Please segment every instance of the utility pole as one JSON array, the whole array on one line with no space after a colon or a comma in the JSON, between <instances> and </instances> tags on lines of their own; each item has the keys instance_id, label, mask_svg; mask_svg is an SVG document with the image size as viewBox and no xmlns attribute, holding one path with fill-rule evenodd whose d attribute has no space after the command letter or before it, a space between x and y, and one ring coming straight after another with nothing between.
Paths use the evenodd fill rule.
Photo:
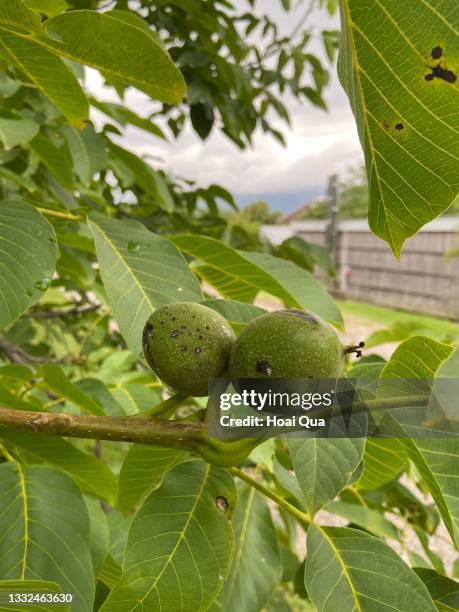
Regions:
<instances>
[{"instance_id":1,"label":"utility pole","mask_svg":"<svg viewBox=\"0 0 459 612\"><path fill-rule=\"evenodd\" d=\"M338 266L339 262L338 257L338 227L339 205L338 180L338 174L334 174L329 177L327 204L327 215L328 221L326 229L326 241L328 250L336 272L338 272ZM338 289L339 285L337 276L337 273L332 283L333 289Z\"/></svg>"}]
</instances>

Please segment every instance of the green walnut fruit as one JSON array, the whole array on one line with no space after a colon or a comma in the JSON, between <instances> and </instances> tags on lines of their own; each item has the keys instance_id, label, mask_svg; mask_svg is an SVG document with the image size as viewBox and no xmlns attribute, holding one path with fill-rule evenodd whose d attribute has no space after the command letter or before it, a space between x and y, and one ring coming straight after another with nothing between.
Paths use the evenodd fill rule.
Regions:
<instances>
[{"instance_id":1,"label":"green walnut fruit","mask_svg":"<svg viewBox=\"0 0 459 612\"><path fill-rule=\"evenodd\" d=\"M230 357L229 372L231 378L245 379L256 378L298 379L310 378L321 379L339 378L343 375L345 362L344 355L347 351L330 325L315 315L294 309L276 311L259 316L246 326L233 346Z\"/></svg>"},{"instance_id":2,"label":"green walnut fruit","mask_svg":"<svg viewBox=\"0 0 459 612\"><path fill-rule=\"evenodd\" d=\"M149 318L144 328L143 337L143 350L148 363L161 380L181 394L193 396L208 396L208 380L217 377L227 368L231 348L235 340L235 334L225 319L217 312L201 304L182 302L165 306L155 311Z\"/></svg>"}]
</instances>

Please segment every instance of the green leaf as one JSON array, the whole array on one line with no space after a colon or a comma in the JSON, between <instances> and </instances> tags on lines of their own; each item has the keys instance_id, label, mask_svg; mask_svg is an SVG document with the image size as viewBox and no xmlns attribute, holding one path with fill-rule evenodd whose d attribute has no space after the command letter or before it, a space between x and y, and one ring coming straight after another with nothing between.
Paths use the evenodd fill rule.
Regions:
<instances>
[{"instance_id":1,"label":"green leaf","mask_svg":"<svg viewBox=\"0 0 459 612\"><path fill-rule=\"evenodd\" d=\"M110 555L108 555L103 566L100 571L98 576L99 580L109 587L110 590L114 588L121 578L122 576L122 569L120 564Z\"/></svg>"},{"instance_id":2,"label":"green leaf","mask_svg":"<svg viewBox=\"0 0 459 612\"><path fill-rule=\"evenodd\" d=\"M0 385L0 402L1 406L18 410L32 411L37 410L37 407L33 404L13 394L6 388L2 385Z\"/></svg>"},{"instance_id":3,"label":"green leaf","mask_svg":"<svg viewBox=\"0 0 459 612\"><path fill-rule=\"evenodd\" d=\"M226 472L214 468L201 461L193 461L179 465L167 474L161 487L150 494L134 517L129 531L122 577L109 596L101 609L106 612L121 612L141 606L149 610L160 609L165 612L206 610L218 594L229 572L234 548L234 537L229 515L236 503L236 490L232 479ZM172 512L171 499L174 503Z\"/></svg>"},{"instance_id":4,"label":"green leaf","mask_svg":"<svg viewBox=\"0 0 459 612\"><path fill-rule=\"evenodd\" d=\"M31 39L18 36L10 32L0 29L0 51L25 73L30 80L34 83L65 116L71 124L81 126L88 118L88 103L82 89L73 73L63 60L50 51Z\"/></svg>"},{"instance_id":5,"label":"green leaf","mask_svg":"<svg viewBox=\"0 0 459 612\"><path fill-rule=\"evenodd\" d=\"M3 143L5 149L8 150L18 145L24 145L34 138L38 133L39 129L39 125L34 121L27 119L8 119L0 118L0 138Z\"/></svg>"},{"instance_id":6,"label":"green leaf","mask_svg":"<svg viewBox=\"0 0 459 612\"><path fill-rule=\"evenodd\" d=\"M282 562L275 529L270 512L262 496L254 489L250 487L244 487L240 493L233 519L233 525L236 535L236 551L229 577L219 597L219 603L224 612L238 612L242 610L262 610L270 598L281 579L282 573Z\"/></svg>"},{"instance_id":7,"label":"green leaf","mask_svg":"<svg viewBox=\"0 0 459 612\"><path fill-rule=\"evenodd\" d=\"M330 527L322 528L314 524L308 529L307 546L307 556L305 572L305 583L308 594L317 608L323 612L370 612L387 609L405 612L416 610L427 612L435 612L435 607L424 584L391 548L380 540L356 529Z\"/></svg>"},{"instance_id":8,"label":"green leaf","mask_svg":"<svg viewBox=\"0 0 459 612\"><path fill-rule=\"evenodd\" d=\"M46 593L53 594L62 593L62 589L58 584L54 582L35 580L8 580L4 581L0 580L0 612L56 612L56 604L36 603L28 605L21 603L19 608L13 604L7 604L4 608L1 604L6 602L10 593L31 593L39 595ZM59 604L59 610L63 612L70 612L70 604Z\"/></svg>"},{"instance_id":9,"label":"green leaf","mask_svg":"<svg viewBox=\"0 0 459 612\"><path fill-rule=\"evenodd\" d=\"M449 437L423 436L418 426L413 430L397 416L397 421L404 434L400 441L419 472L425 484L429 489L446 526L454 542L459 542L459 495L456 478L451 476L456 474L459 457L459 444L456 436ZM423 391L430 392L430 381L440 366L452 352L453 348L426 337L414 337L402 343L395 351L382 373L380 387L380 396L393 394L406 395ZM413 378L421 378L419 385L413 386Z\"/></svg>"},{"instance_id":10,"label":"green leaf","mask_svg":"<svg viewBox=\"0 0 459 612\"><path fill-rule=\"evenodd\" d=\"M77 381L76 385L98 403L103 409L105 415L112 416L124 416L125 412L121 406L118 403L102 381L95 378L85 378Z\"/></svg>"},{"instance_id":11,"label":"green leaf","mask_svg":"<svg viewBox=\"0 0 459 612\"><path fill-rule=\"evenodd\" d=\"M96 243L96 250L102 278L115 317L128 346L138 355L141 350L141 339L143 328L148 317L154 309L172 302L181 301L200 302L202 298L201 290L198 282L181 255L170 241L163 237L150 232L138 222L129 220L120 221L97 214L91 214L88 223Z\"/></svg>"},{"instance_id":12,"label":"green leaf","mask_svg":"<svg viewBox=\"0 0 459 612\"><path fill-rule=\"evenodd\" d=\"M247 323L267 312L264 309L254 305L231 300L216 299L214 300L207 300L202 303L218 312L228 320L232 326L237 332L242 330Z\"/></svg>"},{"instance_id":13,"label":"green leaf","mask_svg":"<svg viewBox=\"0 0 459 612\"><path fill-rule=\"evenodd\" d=\"M56 180L64 187L70 190L73 188L73 176L70 161L64 151L53 144L44 134L40 133L30 142L30 146L37 155L42 163L44 164Z\"/></svg>"},{"instance_id":14,"label":"green leaf","mask_svg":"<svg viewBox=\"0 0 459 612\"><path fill-rule=\"evenodd\" d=\"M166 474L177 465L187 460L189 454L182 451L151 446L133 445L127 454L122 466L119 478L118 506L126 515L137 506L154 490L160 486Z\"/></svg>"},{"instance_id":15,"label":"green leaf","mask_svg":"<svg viewBox=\"0 0 459 612\"><path fill-rule=\"evenodd\" d=\"M98 499L86 497L85 502L88 510L90 534L89 539L91 555L95 578L97 578L105 564L108 555L109 547L109 531L106 512L105 514Z\"/></svg>"},{"instance_id":16,"label":"green leaf","mask_svg":"<svg viewBox=\"0 0 459 612\"><path fill-rule=\"evenodd\" d=\"M360 463L363 455L365 441L364 437L322 438L313 436L309 438L288 437L288 444L296 477L302 491L308 513L312 517L325 505L335 498L338 493L346 486Z\"/></svg>"},{"instance_id":17,"label":"green leaf","mask_svg":"<svg viewBox=\"0 0 459 612\"><path fill-rule=\"evenodd\" d=\"M89 612L92 608L94 593L93 571L89 549L89 524L87 510L78 488L68 476L58 470L43 466L22 466L15 462L0 464L0 480L2 484L0 492L0 549L2 553L0 560L0 580L28 579L52 581L60 585L64 593L74 593L72 612Z\"/></svg>"},{"instance_id":18,"label":"green leaf","mask_svg":"<svg viewBox=\"0 0 459 612\"><path fill-rule=\"evenodd\" d=\"M388 242L395 255L399 256L403 243L423 226L446 210L457 197L459 186L459 142L457 136L459 126L457 80L457 58L459 51L459 39L454 28L458 20L453 16L457 7L456 0L446 0L442 4L419 2L410 12L396 0L373 1L369 0L343 0L341 4L342 40L339 61L340 79L349 96L365 155L370 195L369 221L371 230Z\"/></svg>"},{"instance_id":19,"label":"green leaf","mask_svg":"<svg viewBox=\"0 0 459 612\"><path fill-rule=\"evenodd\" d=\"M329 512L333 513L362 528L376 536L383 538L399 539L399 535L396 527L379 512L370 508L356 504L339 501L333 501L327 505L325 509Z\"/></svg>"},{"instance_id":20,"label":"green leaf","mask_svg":"<svg viewBox=\"0 0 459 612\"><path fill-rule=\"evenodd\" d=\"M357 487L363 489L374 490L389 482L402 472L408 461L408 456L401 442L397 439L374 439L368 438L365 447L365 452L363 458L363 472L357 483Z\"/></svg>"},{"instance_id":21,"label":"green leaf","mask_svg":"<svg viewBox=\"0 0 459 612\"><path fill-rule=\"evenodd\" d=\"M116 501L117 481L110 468L96 458L81 451L65 439L52 437L21 434L13 432L1 432L0 437L9 448L13 447L19 451L29 463L44 462L61 469L73 477L83 491L88 492L105 500L112 504Z\"/></svg>"},{"instance_id":22,"label":"green leaf","mask_svg":"<svg viewBox=\"0 0 459 612\"><path fill-rule=\"evenodd\" d=\"M119 174L123 177L123 182L125 187L129 187L135 184L143 189L146 193L151 195L157 205L171 212L174 207L174 202L167 186L162 176L139 157L129 151L110 142L109 146L109 150L111 154L111 160ZM126 176L122 168L120 169L117 163L119 161L128 171L129 180Z\"/></svg>"},{"instance_id":23,"label":"green leaf","mask_svg":"<svg viewBox=\"0 0 459 612\"><path fill-rule=\"evenodd\" d=\"M104 101L104 103L94 98L90 99L92 105L105 114L124 127L128 125L134 126L165 140L166 137L160 128L148 118L141 117L134 112L124 106L117 104Z\"/></svg>"},{"instance_id":24,"label":"green leaf","mask_svg":"<svg viewBox=\"0 0 459 612\"><path fill-rule=\"evenodd\" d=\"M34 11L29 8L20 0L0 0L0 27L23 33L40 33L43 31L40 17Z\"/></svg>"},{"instance_id":25,"label":"green leaf","mask_svg":"<svg viewBox=\"0 0 459 612\"><path fill-rule=\"evenodd\" d=\"M214 122L214 113L213 106L207 102L201 102L190 105L190 117L193 128L202 140L205 140L209 135L212 129Z\"/></svg>"},{"instance_id":26,"label":"green leaf","mask_svg":"<svg viewBox=\"0 0 459 612\"><path fill-rule=\"evenodd\" d=\"M306 241L299 236L292 236L281 243L278 248L279 255L284 258L292 261L304 269L314 272L315 265L317 265L330 276L335 276L335 269L328 250L326 247Z\"/></svg>"},{"instance_id":27,"label":"green leaf","mask_svg":"<svg viewBox=\"0 0 459 612\"><path fill-rule=\"evenodd\" d=\"M459 583L430 569L424 568L413 568L420 579L424 582L437 608L441 612L453 612L459 609Z\"/></svg>"},{"instance_id":28,"label":"green leaf","mask_svg":"<svg viewBox=\"0 0 459 612\"><path fill-rule=\"evenodd\" d=\"M59 397L69 401L81 409L84 413L103 416L104 412L99 404L80 388L71 382L59 365L51 364L45 364L40 368L46 387L51 390Z\"/></svg>"},{"instance_id":29,"label":"green leaf","mask_svg":"<svg viewBox=\"0 0 459 612\"><path fill-rule=\"evenodd\" d=\"M127 383L119 383L114 387L110 387L110 392L118 404L122 407L124 414L129 415L138 414L150 409L161 401L161 397L156 388L151 388L145 384Z\"/></svg>"},{"instance_id":30,"label":"green leaf","mask_svg":"<svg viewBox=\"0 0 459 612\"><path fill-rule=\"evenodd\" d=\"M214 239L205 236L187 235L170 236L170 238L181 250L197 259L202 265L198 264L195 268L198 274L217 289L224 297L231 300L252 301L259 291L264 291L279 298L289 307L309 310L338 325L342 325L342 318L338 308L318 282L306 271L287 261L259 253L241 253Z\"/></svg>"},{"instance_id":31,"label":"green leaf","mask_svg":"<svg viewBox=\"0 0 459 612\"><path fill-rule=\"evenodd\" d=\"M432 401L435 405L439 406L446 417L452 420L457 419L457 381L459 374L459 347L456 347L446 359L441 363L436 372L436 379L433 384L432 389Z\"/></svg>"},{"instance_id":32,"label":"green leaf","mask_svg":"<svg viewBox=\"0 0 459 612\"><path fill-rule=\"evenodd\" d=\"M87 185L90 183L95 173L99 171L105 162L105 151L103 141L94 131L92 127L88 126L82 131L68 125L62 127L62 130L66 138L72 160L74 170L82 182Z\"/></svg>"},{"instance_id":33,"label":"green leaf","mask_svg":"<svg viewBox=\"0 0 459 612\"><path fill-rule=\"evenodd\" d=\"M36 209L31 206L18 201L2 201L0 205L0 328L8 327L25 311L40 298L50 282L56 266L57 250L57 240L53 227Z\"/></svg>"},{"instance_id":34,"label":"green leaf","mask_svg":"<svg viewBox=\"0 0 459 612\"><path fill-rule=\"evenodd\" d=\"M45 26L48 33L56 39L40 39L40 44L45 44L61 55L103 71L108 75L135 87L153 98L172 104L181 102L186 93L185 84L183 77L163 48L142 27L138 27L109 13L82 10L63 13L46 21Z\"/></svg>"},{"instance_id":35,"label":"green leaf","mask_svg":"<svg viewBox=\"0 0 459 612\"><path fill-rule=\"evenodd\" d=\"M52 17L64 11L70 7L65 0L24 0L25 4L35 11L47 15L48 17Z\"/></svg>"}]
</instances>

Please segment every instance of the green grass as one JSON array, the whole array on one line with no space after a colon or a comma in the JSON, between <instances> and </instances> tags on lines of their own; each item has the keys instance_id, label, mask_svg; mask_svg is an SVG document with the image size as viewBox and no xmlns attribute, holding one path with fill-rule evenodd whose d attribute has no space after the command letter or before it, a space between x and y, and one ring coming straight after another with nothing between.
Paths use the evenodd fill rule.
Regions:
<instances>
[{"instance_id":1,"label":"green grass","mask_svg":"<svg viewBox=\"0 0 459 612\"><path fill-rule=\"evenodd\" d=\"M433 335L449 337L453 339L459 339L459 325L449 320L418 314L381 307L369 304L337 300L338 305L340 308L344 318L349 316L359 318L365 320L379 323L386 328L390 327L398 323L408 323L418 324L420 328L424 328L431 331Z\"/></svg>"}]
</instances>

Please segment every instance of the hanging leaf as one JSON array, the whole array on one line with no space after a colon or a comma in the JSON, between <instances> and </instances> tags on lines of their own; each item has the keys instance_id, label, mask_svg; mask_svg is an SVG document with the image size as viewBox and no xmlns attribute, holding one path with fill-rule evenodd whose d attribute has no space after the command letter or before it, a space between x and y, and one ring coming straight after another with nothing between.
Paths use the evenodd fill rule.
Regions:
<instances>
[{"instance_id":1,"label":"hanging leaf","mask_svg":"<svg viewBox=\"0 0 459 612\"><path fill-rule=\"evenodd\" d=\"M342 37L339 60L340 80L347 92L356 120L366 162L370 199L369 220L371 229L388 243L397 258L406 239L414 234L424 225L442 213L454 202L459 190L459 128L457 76L457 59L459 52L459 39L457 32L457 0L446 0L440 6L426 2L417 3L414 14L397 1L343 0L341 6Z\"/></svg>"},{"instance_id":2,"label":"hanging leaf","mask_svg":"<svg viewBox=\"0 0 459 612\"><path fill-rule=\"evenodd\" d=\"M244 487L240 493L233 519L233 525L236 535L236 550L230 575L218 599L219 606L226 612L238 612L242 610L262 610L270 598L274 590L280 581L282 574L282 561L276 533L269 509L260 494L254 488Z\"/></svg>"},{"instance_id":3,"label":"hanging leaf","mask_svg":"<svg viewBox=\"0 0 459 612\"><path fill-rule=\"evenodd\" d=\"M288 437L288 444L296 477L302 491L308 513L312 517L325 505L337 496L340 491L344 488L361 462L365 444L365 438L361 437L323 438L312 436L307 438L295 437Z\"/></svg>"}]
</instances>

